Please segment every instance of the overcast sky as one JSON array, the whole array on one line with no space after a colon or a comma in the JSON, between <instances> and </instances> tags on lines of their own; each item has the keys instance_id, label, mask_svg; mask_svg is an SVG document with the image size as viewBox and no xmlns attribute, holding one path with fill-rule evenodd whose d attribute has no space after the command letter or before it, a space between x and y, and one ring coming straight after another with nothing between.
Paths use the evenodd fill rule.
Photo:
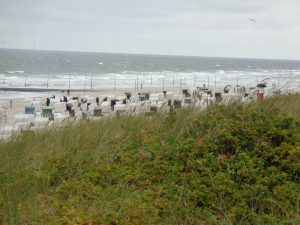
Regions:
<instances>
[{"instance_id":1,"label":"overcast sky","mask_svg":"<svg viewBox=\"0 0 300 225\"><path fill-rule=\"evenodd\" d=\"M104 52L141 53L181 55L267 58L300 59L300 0L0 0L0 47L9 48L20 48ZM252 17L255 21L250 20Z\"/></svg>"}]
</instances>

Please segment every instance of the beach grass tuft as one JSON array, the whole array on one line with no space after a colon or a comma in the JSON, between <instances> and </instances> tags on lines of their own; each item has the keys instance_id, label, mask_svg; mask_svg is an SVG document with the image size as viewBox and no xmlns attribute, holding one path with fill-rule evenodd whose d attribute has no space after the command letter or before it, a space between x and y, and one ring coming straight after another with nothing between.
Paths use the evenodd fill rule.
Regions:
<instances>
[{"instance_id":1,"label":"beach grass tuft","mask_svg":"<svg viewBox=\"0 0 300 225\"><path fill-rule=\"evenodd\" d=\"M26 132L10 141L0 145L0 224L192 224L300 224L300 95L290 95L277 97L261 102L246 104L236 102L227 106L221 105L211 105L207 110L200 112L194 109L184 110L173 110L167 115L156 114L152 116L122 116L96 122L85 121L79 124L33 132Z\"/></svg>"}]
</instances>

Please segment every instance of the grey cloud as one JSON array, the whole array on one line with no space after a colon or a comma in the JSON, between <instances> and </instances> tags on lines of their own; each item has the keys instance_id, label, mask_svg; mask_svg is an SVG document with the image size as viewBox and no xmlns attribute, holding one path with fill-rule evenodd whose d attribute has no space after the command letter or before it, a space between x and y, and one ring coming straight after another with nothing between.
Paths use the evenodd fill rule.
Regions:
<instances>
[{"instance_id":1,"label":"grey cloud","mask_svg":"<svg viewBox=\"0 0 300 225\"><path fill-rule=\"evenodd\" d=\"M33 40L36 40L38 48L47 49L62 49L69 50L147 53L170 54L206 55L226 56L285 58L300 58L300 54L296 50L300 50L297 40L300 35L300 2L296 0L255 0L249 1L231 0L135 0L11 0L0 0L0 42L0 47L13 47L17 45L24 48L31 48ZM251 22L249 18L256 18L256 23ZM7 41L4 45L1 41ZM274 44L271 48L270 43ZM256 46L260 46L259 50Z\"/></svg>"}]
</instances>

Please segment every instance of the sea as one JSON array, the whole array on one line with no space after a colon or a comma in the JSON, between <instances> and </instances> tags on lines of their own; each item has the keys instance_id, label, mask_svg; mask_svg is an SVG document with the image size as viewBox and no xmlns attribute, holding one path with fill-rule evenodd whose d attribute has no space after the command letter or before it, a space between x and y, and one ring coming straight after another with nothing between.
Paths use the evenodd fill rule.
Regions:
<instances>
[{"instance_id":1,"label":"sea","mask_svg":"<svg viewBox=\"0 0 300 225\"><path fill-rule=\"evenodd\" d=\"M170 87L185 87L208 86L237 85L254 86L260 81L265 80L268 84L296 90L300 89L300 61L294 60L247 59L239 58L204 57L188 56L151 55L137 54L101 53L34 50L6 49L0 49L0 88L21 88L58 89L114 90L121 89L161 88ZM14 92L0 91L0 99L8 98L13 96L17 97L29 95L23 92Z\"/></svg>"}]
</instances>

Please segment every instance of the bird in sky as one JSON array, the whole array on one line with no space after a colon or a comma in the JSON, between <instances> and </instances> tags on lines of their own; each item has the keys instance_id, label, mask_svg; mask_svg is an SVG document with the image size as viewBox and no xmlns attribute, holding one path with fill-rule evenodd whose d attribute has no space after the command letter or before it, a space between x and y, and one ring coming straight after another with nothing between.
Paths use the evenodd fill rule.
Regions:
<instances>
[{"instance_id":1,"label":"bird in sky","mask_svg":"<svg viewBox=\"0 0 300 225\"><path fill-rule=\"evenodd\" d=\"M256 22L256 20L252 18L250 18L250 21L254 23Z\"/></svg>"}]
</instances>

